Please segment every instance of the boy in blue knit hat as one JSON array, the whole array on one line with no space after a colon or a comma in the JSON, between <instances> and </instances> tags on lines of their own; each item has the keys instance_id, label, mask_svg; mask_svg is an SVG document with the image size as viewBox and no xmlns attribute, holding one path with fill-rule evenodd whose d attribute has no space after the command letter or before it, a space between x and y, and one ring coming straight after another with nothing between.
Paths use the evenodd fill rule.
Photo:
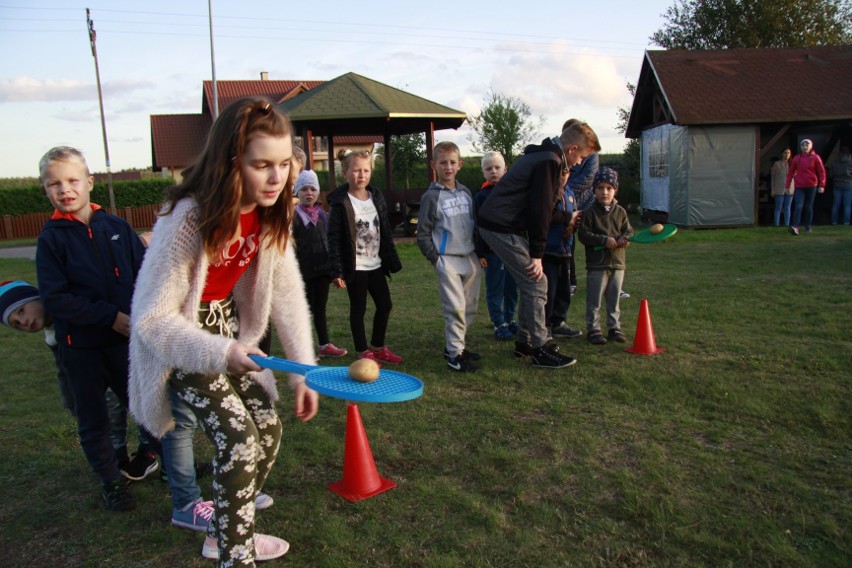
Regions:
<instances>
[{"instance_id":1,"label":"boy in blue knit hat","mask_svg":"<svg viewBox=\"0 0 852 568\"><path fill-rule=\"evenodd\" d=\"M0 323L19 331L35 333L44 330L45 343L52 351L56 368L56 376L63 406L77 419L73 394L70 388L67 375L60 362L58 354L58 345L55 335L52 319L45 311L41 302L38 289L24 281L7 281L0 284ZM145 477L152 471L152 462L145 461L138 451L133 461L128 455L126 434L127 426L127 415L116 396L110 389L105 394L110 424L110 437L122 474L130 480L139 480Z\"/></svg>"},{"instance_id":2,"label":"boy in blue knit hat","mask_svg":"<svg viewBox=\"0 0 852 568\"><path fill-rule=\"evenodd\" d=\"M585 245L587 276L587 297L586 320L588 341L596 345L606 344L608 340L623 343L627 341L620 327L620 317L619 298L626 268L626 248L629 244L628 238L634 233L626 212L615 199L619 183L617 171L608 167L601 167L595 176L594 181L595 202L583 212L578 233L579 240ZM604 338L601 327L600 308L603 297L606 297L608 337ZM602 246L602 250L595 249Z\"/></svg>"}]
</instances>

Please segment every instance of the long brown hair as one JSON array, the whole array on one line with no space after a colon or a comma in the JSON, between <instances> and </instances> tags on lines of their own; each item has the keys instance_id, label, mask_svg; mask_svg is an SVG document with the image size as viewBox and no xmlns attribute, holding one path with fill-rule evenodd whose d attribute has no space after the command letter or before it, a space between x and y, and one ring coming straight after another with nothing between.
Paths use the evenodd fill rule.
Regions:
<instances>
[{"instance_id":1,"label":"long brown hair","mask_svg":"<svg viewBox=\"0 0 852 568\"><path fill-rule=\"evenodd\" d=\"M259 132L275 137L292 136L292 127L288 118L280 112L267 100L260 98L244 98L227 107L214 122L202 152L184 172L183 182L166 191L167 206L161 215L169 215L181 198L192 197L198 205L199 231L203 240L205 252L212 261L218 260L231 240L238 235L243 184L241 173L242 159L252 134ZM283 191L273 206L256 208L263 231L261 239L267 247L276 246L280 253L284 251L288 242L290 225L293 215L293 181L289 175Z\"/></svg>"}]
</instances>

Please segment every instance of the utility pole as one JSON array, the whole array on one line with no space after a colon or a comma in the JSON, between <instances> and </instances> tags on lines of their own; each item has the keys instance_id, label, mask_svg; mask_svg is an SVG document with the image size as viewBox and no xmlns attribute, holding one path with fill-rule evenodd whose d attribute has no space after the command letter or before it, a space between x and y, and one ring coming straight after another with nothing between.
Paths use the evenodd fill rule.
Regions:
<instances>
[{"instance_id":1,"label":"utility pole","mask_svg":"<svg viewBox=\"0 0 852 568\"><path fill-rule=\"evenodd\" d=\"M213 119L215 120L218 116L219 112L218 105L218 96L216 76L215 56L214 51L213 21L212 16L212 0L208 0L209 25L211 57L212 75L212 86L213 108Z\"/></svg>"},{"instance_id":2,"label":"utility pole","mask_svg":"<svg viewBox=\"0 0 852 568\"><path fill-rule=\"evenodd\" d=\"M98 95L105 154L107 174L108 178L109 202L110 213L116 214L116 210L113 186L113 181L111 168L107 134L105 120L102 94L96 45L96 34L93 23L90 16L90 11L87 7L86 12L87 23L92 54L94 58L96 74Z\"/></svg>"}]
</instances>

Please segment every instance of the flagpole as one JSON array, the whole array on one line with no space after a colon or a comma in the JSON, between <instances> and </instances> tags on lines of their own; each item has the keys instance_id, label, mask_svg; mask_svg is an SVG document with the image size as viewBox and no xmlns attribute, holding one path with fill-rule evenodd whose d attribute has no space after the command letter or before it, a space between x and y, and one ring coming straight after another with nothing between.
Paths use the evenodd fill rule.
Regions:
<instances>
[{"instance_id":1,"label":"flagpole","mask_svg":"<svg viewBox=\"0 0 852 568\"><path fill-rule=\"evenodd\" d=\"M105 120L102 93L96 45L96 34L93 23L90 16L90 11L87 7L86 12L87 23L92 54L94 58L96 74L99 105L104 146L108 181L109 203L109 209L112 214L116 214L115 198L113 188L113 181L111 168L107 134Z\"/></svg>"}]
</instances>

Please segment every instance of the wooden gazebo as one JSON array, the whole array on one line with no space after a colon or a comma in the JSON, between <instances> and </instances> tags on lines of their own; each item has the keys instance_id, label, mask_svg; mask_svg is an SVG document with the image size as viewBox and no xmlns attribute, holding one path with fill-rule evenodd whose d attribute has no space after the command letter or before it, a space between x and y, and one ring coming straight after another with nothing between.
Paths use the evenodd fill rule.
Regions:
<instances>
[{"instance_id":1,"label":"wooden gazebo","mask_svg":"<svg viewBox=\"0 0 852 568\"><path fill-rule=\"evenodd\" d=\"M313 136L324 136L328 138L330 188L334 186L335 174L333 136L354 135L371 135L382 136L384 140L386 185L387 190L392 190L392 167L390 151L390 136L425 132L427 149L434 147L434 131L459 128L467 117L464 113L373 80L350 72L279 104L278 108L290 117L297 134L305 139L309 168L313 162L311 149Z\"/></svg>"}]
</instances>

